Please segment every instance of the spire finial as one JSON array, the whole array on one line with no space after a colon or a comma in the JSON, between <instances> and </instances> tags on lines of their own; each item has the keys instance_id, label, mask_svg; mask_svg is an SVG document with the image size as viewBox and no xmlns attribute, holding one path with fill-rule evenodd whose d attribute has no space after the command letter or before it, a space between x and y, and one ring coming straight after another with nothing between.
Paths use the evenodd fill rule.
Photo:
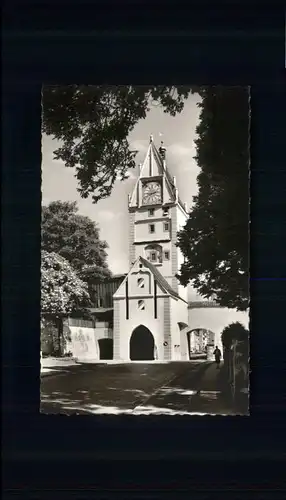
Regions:
<instances>
[{"instance_id":1,"label":"spire finial","mask_svg":"<svg viewBox=\"0 0 286 500\"><path fill-rule=\"evenodd\" d=\"M162 139L161 141L161 145L159 149L159 152L163 160L165 161L166 153L166 148L164 147L164 143Z\"/></svg>"},{"instance_id":2,"label":"spire finial","mask_svg":"<svg viewBox=\"0 0 286 500\"><path fill-rule=\"evenodd\" d=\"M150 143L153 142L153 135L151 133L150 138Z\"/></svg>"}]
</instances>

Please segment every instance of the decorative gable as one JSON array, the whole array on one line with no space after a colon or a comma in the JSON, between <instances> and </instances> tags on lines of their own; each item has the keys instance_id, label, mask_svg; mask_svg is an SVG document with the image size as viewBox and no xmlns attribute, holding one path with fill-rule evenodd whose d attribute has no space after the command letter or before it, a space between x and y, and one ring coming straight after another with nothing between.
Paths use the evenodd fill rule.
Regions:
<instances>
[{"instance_id":1,"label":"decorative gable","mask_svg":"<svg viewBox=\"0 0 286 500\"><path fill-rule=\"evenodd\" d=\"M136 208L142 206L142 195L143 197L142 189L147 182L154 181L161 183L162 195L162 204L171 204L178 201L178 195L175 180L172 178L167 170L165 159L165 148L161 145L158 151L151 137L150 142L143 164L141 165L139 177L136 183L132 193L129 199L129 208Z\"/></svg>"},{"instance_id":2,"label":"decorative gable","mask_svg":"<svg viewBox=\"0 0 286 500\"><path fill-rule=\"evenodd\" d=\"M128 293L131 298L137 295L152 295L154 292L154 278L161 293L168 295L177 300L180 299L185 302L169 284L156 267L142 257L139 257L133 265L125 278L113 296L114 299L124 298L126 295L126 289L128 289ZM144 294L141 285L142 283L141 278L144 282Z\"/></svg>"}]
</instances>

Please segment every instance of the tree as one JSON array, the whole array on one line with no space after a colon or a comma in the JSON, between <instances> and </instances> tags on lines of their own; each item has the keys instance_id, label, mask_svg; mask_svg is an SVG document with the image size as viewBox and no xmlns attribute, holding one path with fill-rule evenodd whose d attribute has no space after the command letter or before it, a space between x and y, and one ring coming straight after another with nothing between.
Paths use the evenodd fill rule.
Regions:
<instances>
[{"instance_id":1,"label":"tree","mask_svg":"<svg viewBox=\"0 0 286 500\"><path fill-rule=\"evenodd\" d=\"M57 354L61 355L61 340L63 328L62 319L75 311L84 311L86 307L90 304L87 284L83 282L72 268L68 261L61 256L53 252L42 251L41 268L41 313L42 325L47 321L52 321L56 324L58 333Z\"/></svg>"},{"instance_id":2,"label":"tree","mask_svg":"<svg viewBox=\"0 0 286 500\"><path fill-rule=\"evenodd\" d=\"M47 252L55 252L66 259L77 272L80 278L91 286L95 283L102 281L105 277L110 277L111 274L106 261L107 255L106 250L108 246L106 242L99 239L99 230L96 224L88 217L79 215L76 202L70 202L54 201L47 206L42 208L42 249Z\"/></svg>"},{"instance_id":3,"label":"tree","mask_svg":"<svg viewBox=\"0 0 286 500\"><path fill-rule=\"evenodd\" d=\"M178 244L184 256L184 261L178 274L181 284L186 285L191 281L193 285L203 297L213 298L222 306L244 310L248 309L249 297L249 260L248 256L249 244L249 89L241 87L208 87L200 90L202 101L198 104L201 108L200 122L197 128L196 159L201 171L198 177L198 195L193 198L194 204L185 227L178 234Z\"/></svg>"},{"instance_id":4,"label":"tree","mask_svg":"<svg viewBox=\"0 0 286 500\"><path fill-rule=\"evenodd\" d=\"M43 131L61 141L62 145L54 152L56 158L62 160L67 167L75 168L78 181L78 190L83 198L87 198L91 193L93 202L108 197L118 176L123 180L127 178L126 174L128 170L135 167L136 150L131 152L127 137L139 120L145 118L151 101L155 102L163 107L164 111L174 116L183 109L184 103L192 88L185 86L115 86L77 85L50 85L44 87L42 96L43 108Z\"/></svg>"}]
</instances>

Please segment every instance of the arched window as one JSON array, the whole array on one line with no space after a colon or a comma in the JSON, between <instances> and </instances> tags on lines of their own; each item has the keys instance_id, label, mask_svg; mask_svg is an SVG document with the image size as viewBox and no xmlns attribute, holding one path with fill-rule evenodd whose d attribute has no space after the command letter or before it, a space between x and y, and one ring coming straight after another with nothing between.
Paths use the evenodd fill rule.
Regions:
<instances>
[{"instance_id":1,"label":"arched window","mask_svg":"<svg viewBox=\"0 0 286 500\"><path fill-rule=\"evenodd\" d=\"M148 260L153 263L162 263L162 255L163 253L161 245L155 244L151 245L147 245L145 248L145 253L147 260Z\"/></svg>"}]
</instances>

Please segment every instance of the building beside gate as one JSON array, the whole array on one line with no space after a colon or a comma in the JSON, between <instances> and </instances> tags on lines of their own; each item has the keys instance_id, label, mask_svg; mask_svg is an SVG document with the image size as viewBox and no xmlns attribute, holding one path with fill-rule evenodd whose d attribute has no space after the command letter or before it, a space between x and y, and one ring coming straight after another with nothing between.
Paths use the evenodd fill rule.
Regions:
<instances>
[{"instance_id":1,"label":"building beside gate","mask_svg":"<svg viewBox=\"0 0 286 500\"><path fill-rule=\"evenodd\" d=\"M210 355L217 344L222 351L220 336L223 328L233 321L240 321L248 328L248 314L219 307L215 301L206 300L199 296L191 286L182 287L176 276L184 259L180 249L176 246L177 232L184 227L188 217L187 206L180 198L175 177L171 177L166 164L166 150L162 145L157 149L151 136L148 149L133 191L128 197L129 235L129 273L115 277L95 287L95 298L94 306L91 310L95 319L95 341L100 343L99 331L96 325L104 323L108 326L109 338L113 344L111 349L113 359L119 361L154 360L162 361L179 360L188 360L193 350L197 352L202 351ZM102 358L99 348L98 356Z\"/></svg>"}]
</instances>

